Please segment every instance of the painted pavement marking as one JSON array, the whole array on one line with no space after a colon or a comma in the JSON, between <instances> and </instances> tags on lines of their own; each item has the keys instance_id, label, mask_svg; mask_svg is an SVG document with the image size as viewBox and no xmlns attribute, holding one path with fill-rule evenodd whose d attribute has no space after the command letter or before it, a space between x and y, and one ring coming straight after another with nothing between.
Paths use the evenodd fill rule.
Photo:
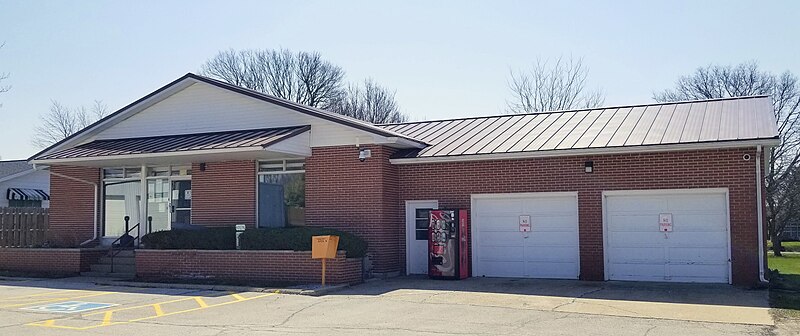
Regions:
<instances>
[{"instance_id":1,"label":"painted pavement marking","mask_svg":"<svg viewBox=\"0 0 800 336\"><path fill-rule=\"evenodd\" d=\"M79 313L94 310L107 308L119 305L117 304L90 302L77 301L68 301L64 302L60 302L37 306L22 308L21 309L40 312L51 313Z\"/></svg>"},{"instance_id":2,"label":"painted pavement marking","mask_svg":"<svg viewBox=\"0 0 800 336\"><path fill-rule=\"evenodd\" d=\"M202 310L261 298L278 294L280 293L277 291L270 293L257 295L246 297L237 292L226 296L233 299L225 302L208 304L205 300L207 297L194 296L135 306L118 308L105 311L95 312L80 315L77 319L76 316L30 323L26 326L42 327L75 330L85 330L102 327L125 324ZM175 303L192 304L192 308L185 308L169 312L164 312L164 306ZM146 314L146 316L134 318L127 318L116 320L114 316L121 312L134 312ZM68 325L75 322L82 323L88 322L93 324L87 325ZM102 316L101 320L97 320L91 319L95 316L99 317Z\"/></svg>"}]
</instances>

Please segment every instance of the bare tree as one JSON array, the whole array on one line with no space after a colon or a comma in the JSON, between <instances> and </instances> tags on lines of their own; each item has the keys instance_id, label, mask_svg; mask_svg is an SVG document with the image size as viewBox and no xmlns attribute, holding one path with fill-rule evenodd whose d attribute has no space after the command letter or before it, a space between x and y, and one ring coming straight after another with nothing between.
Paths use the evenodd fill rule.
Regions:
<instances>
[{"instance_id":1,"label":"bare tree","mask_svg":"<svg viewBox=\"0 0 800 336\"><path fill-rule=\"evenodd\" d=\"M513 96L507 102L508 111L512 113L527 113L595 107L601 105L604 101L604 96L601 90L587 90L586 85L586 80L588 76L588 69L584 64L582 59L564 59L559 56L551 66L547 61L537 60L531 69L525 70L511 71L508 84Z\"/></svg>"},{"instance_id":2,"label":"bare tree","mask_svg":"<svg viewBox=\"0 0 800 336\"><path fill-rule=\"evenodd\" d=\"M42 148L49 146L73 134L90 125L108 114L108 107L102 101L96 100L90 108L82 106L75 108L70 108L54 100L51 100L51 106L47 113L40 116L41 124L35 128L35 132L32 142L35 146Z\"/></svg>"},{"instance_id":3,"label":"bare tree","mask_svg":"<svg viewBox=\"0 0 800 336\"><path fill-rule=\"evenodd\" d=\"M343 90L344 71L339 67L322 59L320 54L315 52L300 52L294 53L289 50L244 50L240 51L230 50L221 52L206 62L201 69L201 74L239 86L262 92L309 106L326 109L339 100Z\"/></svg>"},{"instance_id":4,"label":"bare tree","mask_svg":"<svg viewBox=\"0 0 800 336\"><path fill-rule=\"evenodd\" d=\"M3 85L2 82L8 78L10 77L9 73L5 72L0 72L0 93L4 93L9 91L12 87L9 85ZM0 43L0 49L4 48L5 43ZM2 107L2 104L0 104L0 107Z\"/></svg>"},{"instance_id":5,"label":"bare tree","mask_svg":"<svg viewBox=\"0 0 800 336\"><path fill-rule=\"evenodd\" d=\"M349 85L343 97L332 109L332 111L355 118L377 124L386 123L395 123L407 121L408 119L406 115L400 112L399 108L395 100L395 92L389 90L376 83L371 79L367 79L361 85L353 84Z\"/></svg>"},{"instance_id":6,"label":"bare tree","mask_svg":"<svg viewBox=\"0 0 800 336\"><path fill-rule=\"evenodd\" d=\"M782 143L768 153L769 170L765 171L768 231L776 257L781 255L781 236L787 225L800 219L800 189L798 185L800 181L800 84L797 77L789 71L776 75L770 72L761 70L756 62L752 61L733 66L708 65L697 69L693 74L681 77L674 88L655 93L653 98L659 102L683 100L706 99L755 95L771 95L774 111Z\"/></svg>"},{"instance_id":7,"label":"bare tree","mask_svg":"<svg viewBox=\"0 0 800 336\"><path fill-rule=\"evenodd\" d=\"M265 49L263 50L230 50L220 52L202 65L201 74L233 84L313 107L324 109L376 123L383 123L408 119L399 112L394 93L380 86L370 79L364 82L363 88L357 85L345 85L345 73L343 69L325 60L316 52L295 52L285 49L275 50Z\"/></svg>"}]
</instances>

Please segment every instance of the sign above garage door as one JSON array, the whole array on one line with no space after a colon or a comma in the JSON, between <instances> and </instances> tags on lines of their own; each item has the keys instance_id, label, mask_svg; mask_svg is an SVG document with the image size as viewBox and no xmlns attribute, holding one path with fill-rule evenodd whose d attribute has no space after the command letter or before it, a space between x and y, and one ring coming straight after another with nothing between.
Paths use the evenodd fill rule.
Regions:
<instances>
[{"instance_id":1,"label":"sign above garage door","mask_svg":"<svg viewBox=\"0 0 800 336\"><path fill-rule=\"evenodd\" d=\"M730 270L729 235L727 189L684 189L678 190L604 191L604 230L606 266L606 277L610 280L729 283Z\"/></svg>"}]
</instances>

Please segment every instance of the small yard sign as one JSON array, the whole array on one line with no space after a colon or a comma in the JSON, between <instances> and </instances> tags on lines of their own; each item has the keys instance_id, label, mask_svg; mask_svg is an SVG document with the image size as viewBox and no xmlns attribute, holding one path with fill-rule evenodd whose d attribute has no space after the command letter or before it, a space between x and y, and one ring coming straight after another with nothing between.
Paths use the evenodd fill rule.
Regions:
<instances>
[{"instance_id":1,"label":"small yard sign","mask_svg":"<svg viewBox=\"0 0 800 336\"><path fill-rule=\"evenodd\" d=\"M54 303L49 304L24 308L21 309L41 312L54 313L79 313L92 310L101 309L117 305L118 304L101 303L77 301L68 301L64 302Z\"/></svg>"}]
</instances>

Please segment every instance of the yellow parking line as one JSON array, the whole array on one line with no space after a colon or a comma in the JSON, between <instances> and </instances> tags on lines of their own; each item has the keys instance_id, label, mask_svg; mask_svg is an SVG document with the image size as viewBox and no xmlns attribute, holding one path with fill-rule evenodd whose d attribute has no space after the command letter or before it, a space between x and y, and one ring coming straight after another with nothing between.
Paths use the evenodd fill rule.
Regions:
<instances>
[{"instance_id":1,"label":"yellow parking line","mask_svg":"<svg viewBox=\"0 0 800 336\"><path fill-rule=\"evenodd\" d=\"M230 301L216 304L207 305L205 301L197 297L193 297L167 301L157 303L111 310L83 315L84 316L104 314L104 318L102 324L93 325L82 327L65 326L55 325L56 320L48 320L40 322L33 322L26 325L33 326L74 330L86 330L101 327L125 324L147 320L156 318L192 312L210 308L222 306L240 302L252 300L278 294L280 292L276 292L244 298L243 296L241 300ZM114 312L138 308L147 307L152 306L156 311L156 315L116 322L111 321L110 317ZM160 309L161 304L190 300L194 299L200 306L195 308L188 309L167 313L163 313Z\"/></svg>"},{"instance_id":2,"label":"yellow parking line","mask_svg":"<svg viewBox=\"0 0 800 336\"><path fill-rule=\"evenodd\" d=\"M114 294L114 292L101 292L99 293L95 293L83 295L67 297L54 298L43 300L28 302L9 305L4 305L0 306L0 308L10 308L23 306L30 305L34 305L44 303L63 301L67 301L75 299L99 296L103 295Z\"/></svg>"},{"instance_id":3,"label":"yellow parking line","mask_svg":"<svg viewBox=\"0 0 800 336\"><path fill-rule=\"evenodd\" d=\"M155 304L145 304L137 306L126 307L104 311L89 313L81 316L91 316L95 315L104 314L107 312L116 312L123 311L140 308L153 306ZM172 300L155 303L156 304L164 304L178 302L182 301L193 300L195 297L188 297Z\"/></svg>"},{"instance_id":4,"label":"yellow parking line","mask_svg":"<svg viewBox=\"0 0 800 336\"><path fill-rule=\"evenodd\" d=\"M59 293L63 293L65 294L75 292L89 292L86 290L57 290L55 291L42 293L27 295L23 295L11 297L3 297L0 301L14 301L26 299L32 297L45 296L54 295L58 295Z\"/></svg>"},{"instance_id":5,"label":"yellow parking line","mask_svg":"<svg viewBox=\"0 0 800 336\"><path fill-rule=\"evenodd\" d=\"M234 293L230 295L238 301L241 301L246 299L242 296L238 294Z\"/></svg>"},{"instance_id":6,"label":"yellow parking line","mask_svg":"<svg viewBox=\"0 0 800 336\"><path fill-rule=\"evenodd\" d=\"M112 323L111 321L113 313L112 311L109 311L104 314L102 325L108 325Z\"/></svg>"}]
</instances>

